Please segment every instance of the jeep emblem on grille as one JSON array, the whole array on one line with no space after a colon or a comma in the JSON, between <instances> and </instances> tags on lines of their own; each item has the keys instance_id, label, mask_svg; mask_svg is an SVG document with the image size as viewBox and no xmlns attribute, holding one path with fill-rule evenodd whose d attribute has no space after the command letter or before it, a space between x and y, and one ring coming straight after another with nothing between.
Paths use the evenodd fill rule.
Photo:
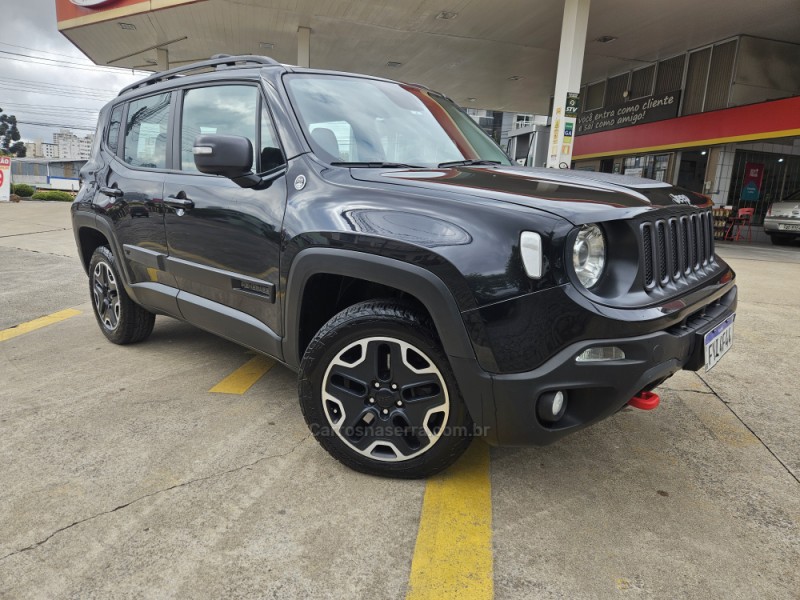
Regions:
<instances>
[{"instance_id":1,"label":"jeep emblem on grille","mask_svg":"<svg viewBox=\"0 0 800 600\"><path fill-rule=\"evenodd\" d=\"M681 204L691 204L691 199L684 194L669 194L670 198L676 203Z\"/></svg>"}]
</instances>

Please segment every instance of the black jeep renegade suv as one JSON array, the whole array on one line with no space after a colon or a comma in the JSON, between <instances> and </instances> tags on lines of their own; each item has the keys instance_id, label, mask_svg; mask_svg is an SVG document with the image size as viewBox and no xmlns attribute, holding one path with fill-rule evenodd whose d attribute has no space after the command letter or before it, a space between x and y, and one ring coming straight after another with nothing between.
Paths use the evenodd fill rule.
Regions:
<instances>
[{"instance_id":1,"label":"black jeep renegade suv","mask_svg":"<svg viewBox=\"0 0 800 600\"><path fill-rule=\"evenodd\" d=\"M177 318L273 357L299 373L299 401L310 430L329 453L350 467L364 472L400 477L424 477L452 464L476 434L495 444L546 444L611 415L680 369L710 368L730 346L737 293L733 271L715 255L709 199L649 179L516 167L453 101L427 88L363 76L288 67L259 56L221 57L160 73L128 87L102 110L92 158L81 172L82 188L72 208L74 233L90 282L90 292L99 327L110 341L121 344L143 341L152 331L156 313Z\"/></svg>"}]
</instances>

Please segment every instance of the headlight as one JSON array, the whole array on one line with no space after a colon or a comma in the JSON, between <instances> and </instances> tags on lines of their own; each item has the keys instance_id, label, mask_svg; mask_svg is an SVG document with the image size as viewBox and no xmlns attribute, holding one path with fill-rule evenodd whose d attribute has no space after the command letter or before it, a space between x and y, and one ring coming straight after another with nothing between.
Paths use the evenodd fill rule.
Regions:
<instances>
[{"instance_id":1,"label":"headlight","mask_svg":"<svg viewBox=\"0 0 800 600\"><path fill-rule=\"evenodd\" d=\"M590 288L597 283L602 274L605 263L605 256L606 252L603 231L596 225L592 224L583 226L576 238L573 247L573 266L580 283L586 288Z\"/></svg>"}]
</instances>

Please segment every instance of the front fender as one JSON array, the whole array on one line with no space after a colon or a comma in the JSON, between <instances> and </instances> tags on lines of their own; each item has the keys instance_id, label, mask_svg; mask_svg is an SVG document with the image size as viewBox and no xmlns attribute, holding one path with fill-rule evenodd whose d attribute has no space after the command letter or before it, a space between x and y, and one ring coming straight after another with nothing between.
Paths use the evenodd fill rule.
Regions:
<instances>
[{"instance_id":1,"label":"front fender","mask_svg":"<svg viewBox=\"0 0 800 600\"><path fill-rule=\"evenodd\" d=\"M314 247L301 250L292 261L287 280L284 325L283 354L285 362L296 370L299 366L299 337L301 305L305 286L312 276L318 274L329 274L355 277L397 289L412 295L425 306L432 318L459 385L460 390L473 420L480 427L491 426L494 422L493 403L484 402L484 398L491 398L491 378L481 369L458 307L452 293L440 278L424 268L387 257L350 250ZM484 414L485 409L491 414Z\"/></svg>"}]
</instances>

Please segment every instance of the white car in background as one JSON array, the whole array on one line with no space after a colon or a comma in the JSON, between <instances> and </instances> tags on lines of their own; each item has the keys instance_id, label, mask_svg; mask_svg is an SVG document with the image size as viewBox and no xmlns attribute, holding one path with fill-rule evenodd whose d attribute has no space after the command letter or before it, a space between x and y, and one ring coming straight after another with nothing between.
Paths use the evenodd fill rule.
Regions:
<instances>
[{"instance_id":1,"label":"white car in background","mask_svg":"<svg viewBox=\"0 0 800 600\"><path fill-rule=\"evenodd\" d=\"M778 245L786 245L796 240L800 239L800 189L788 196L782 201L773 203L769 208L764 219L764 230L770 237L773 244Z\"/></svg>"}]
</instances>

